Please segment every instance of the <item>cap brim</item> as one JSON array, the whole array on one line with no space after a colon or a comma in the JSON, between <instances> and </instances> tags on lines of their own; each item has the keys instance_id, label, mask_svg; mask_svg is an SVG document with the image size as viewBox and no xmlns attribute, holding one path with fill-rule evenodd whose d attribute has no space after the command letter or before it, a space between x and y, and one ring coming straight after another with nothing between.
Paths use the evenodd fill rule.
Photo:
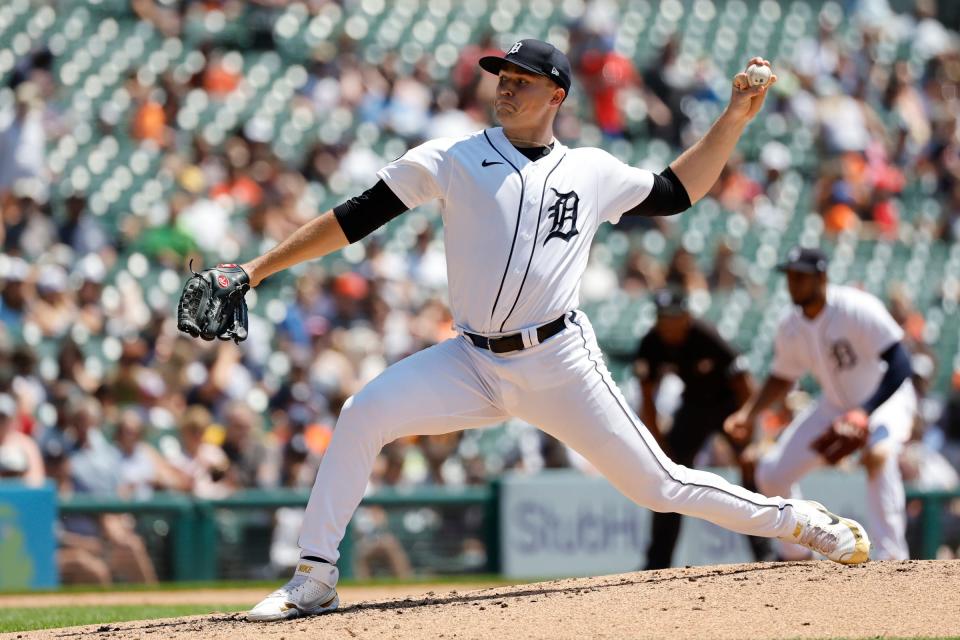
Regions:
<instances>
[{"instance_id":1,"label":"cap brim","mask_svg":"<svg viewBox=\"0 0 960 640\"><path fill-rule=\"evenodd\" d=\"M541 71L523 63L497 56L485 56L479 60L479 66L485 71L494 75L499 75L505 63L509 63L539 76L550 77Z\"/></svg>"},{"instance_id":2,"label":"cap brim","mask_svg":"<svg viewBox=\"0 0 960 640\"><path fill-rule=\"evenodd\" d=\"M670 306L658 307L657 310L657 315L664 317L676 317L688 314L689 310L686 306L676 305L668 305Z\"/></svg>"},{"instance_id":3,"label":"cap brim","mask_svg":"<svg viewBox=\"0 0 960 640\"><path fill-rule=\"evenodd\" d=\"M822 272L814 266L803 263L781 263L775 266L777 271L785 273L791 271L811 274L820 273Z\"/></svg>"}]
</instances>

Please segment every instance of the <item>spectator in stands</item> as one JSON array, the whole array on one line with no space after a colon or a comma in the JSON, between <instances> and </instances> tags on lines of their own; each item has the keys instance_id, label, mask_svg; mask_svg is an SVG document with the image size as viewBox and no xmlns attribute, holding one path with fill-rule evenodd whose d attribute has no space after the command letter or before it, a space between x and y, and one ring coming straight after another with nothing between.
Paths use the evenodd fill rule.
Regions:
<instances>
[{"instance_id":1,"label":"spectator in stands","mask_svg":"<svg viewBox=\"0 0 960 640\"><path fill-rule=\"evenodd\" d=\"M829 154L838 155L849 152L864 153L870 145L872 140L886 140L886 133L878 114L865 100L866 78L857 82L857 90L852 96L834 92L838 89L828 83L820 83L822 97L818 101L817 110L823 151Z\"/></svg>"},{"instance_id":2,"label":"spectator in stands","mask_svg":"<svg viewBox=\"0 0 960 640\"><path fill-rule=\"evenodd\" d=\"M56 243L56 227L52 219L46 189L33 182L21 180L15 183L12 193L15 200L9 205L19 212L20 220L14 237L7 239L13 243L12 251L28 260L38 260Z\"/></svg>"},{"instance_id":3,"label":"spectator in stands","mask_svg":"<svg viewBox=\"0 0 960 640\"><path fill-rule=\"evenodd\" d=\"M23 82L16 89L13 113L0 114L0 198L8 194L18 181L37 181L43 184L45 180L44 152L47 142L42 116L43 103L37 85L31 82Z\"/></svg>"},{"instance_id":4,"label":"spectator in stands","mask_svg":"<svg viewBox=\"0 0 960 640\"><path fill-rule=\"evenodd\" d=\"M854 231L860 227L860 221L858 215L853 207L855 201L848 184L840 180L836 180L830 186L829 194L825 208L822 213L825 229L829 234L836 235L848 231Z\"/></svg>"},{"instance_id":5,"label":"spectator in stands","mask_svg":"<svg viewBox=\"0 0 960 640\"><path fill-rule=\"evenodd\" d=\"M687 69L688 64L679 60L680 42L675 38L671 38L661 49L656 59L644 69L642 76L645 86L668 108L670 118L663 122L658 119L651 119L656 126L651 133L657 137L665 140L675 147L682 145L682 135L689 122L688 116L680 107L682 99L687 93L692 81L692 75Z\"/></svg>"},{"instance_id":6,"label":"spectator in stands","mask_svg":"<svg viewBox=\"0 0 960 640\"><path fill-rule=\"evenodd\" d=\"M643 91L642 82L631 60L613 49L611 40L599 34L588 35L588 44L580 54L577 71L586 91L592 102L594 119L603 133L612 137L623 137L627 132L627 125L622 106L627 90ZM647 114L665 114L669 120L669 109L653 94L649 92Z\"/></svg>"},{"instance_id":7,"label":"spectator in stands","mask_svg":"<svg viewBox=\"0 0 960 640\"><path fill-rule=\"evenodd\" d=\"M230 461L220 446L206 440L206 435L213 421L210 413L204 406L194 405L187 409L180 422L179 441L180 447L168 452L167 458L174 467L189 478L188 488L197 498L214 499L226 497L234 490L226 481Z\"/></svg>"},{"instance_id":8,"label":"spectator in stands","mask_svg":"<svg viewBox=\"0 0 960 640\"><path fill-rule=\"evenodd\" d=\"M724 209L748 215L752 215L752 204L755 198L764 192L762 186L744 172L743 158L735 154L724 167L717 182L712 188L709 195L717 200Z\"/></svg>"},{"instance_id":9,"label":"spectator in stands","mask_svg":"<svg viewBox=\"0 0 960 640\"><path fill-rule=\"evenodd\" d=\"M224 421L225 434L222 448L231 464L227 472L228 481L234 488L268 488L277 486L279 482L279 463L276 445L270 436L263 434L258 423L259 418L244 400L236 400L228 404L225 410Z\"/></svg>"},{"instance_id":10,"label":"spectator in stands","mask_svg":"<svg viewBox=\"0 0 960 640\"><path fill-rule=\"evenodd\" d=\"M118 493L121 497L145 500L152 497L154 490L189 490L191 478L167 462L153 446L144 440L145 427L142 419L138 412L129 408L122 412L114 434L114 443L120 453L119 470L119 486Z\"/></svg>"},{"instance_id":11,"label":"spectator in stands","mask_svg":"<svg viewBox=\"0 0 960 640\"><path fill-rule=\"evenodd\" d=\"M32 306L28 318L32 322L37 325L44 337L59 337L65 334L74 324L76 311L73 292L68 290L69 283L66 271L59 265L52 264L42 267L36 282L37 297Z\"/></svg>"},{"instance_id":12,"label":"spectator in stands","mask_svg":"<svg viewBox=\"0 0 960 640\"><path fill-rule=\"evenodd\" d=\"M38 487L42 485L45 477L42 456L36 443L31 437L20 432L14 428L14 419L17 414L15 400L8 394L0 392L0 480L7 479L14 479L22 482L27 486Z\"/></svg>"},{"instance_id":13,"label":"spectator in stands","mask_svg":"<svg viewBox=\"0 0 960 640\"><path fill-rule=\"evenodd\" d=\"M0 263L2 270L0 274L3 284L0 293L0 318L5 326L15 329L19 329L29 308L29 298L32 292L26 282L29 272L29 268L26 262L18 257L6 256L6 260Z\"/></svg>"},{"instance_id":14,"label":"spectator in stands","mask_svg":"<svg viewBox=\"0 0 960 640\"><path fill-rule=\"evenodd\" d=\"M709 285L696 260L696 256L684 247L680 246L676 250L670 261L666 276L666 285L688 292L699 290L706 290Z\"/></svg>"},{"instance_id":15,"label":"spectator in stands","mask_svg":"<svg viewBox=\"0 0 960 640\"><path fill-rule=\"evenodd\" d=\"M105 496L117 496L120 481L119 472L120 454L110 443L102 432L102 409L100 403L93 398L77 396L71 403L69 411L69 433L73 441L73 446L68 452L71 471L71 482L76 492Z\"/></svg>"},{"instance_id":16,"label":"spectator in stands","mask_svg":"<svg viewBox=\"0 0 960 640\"><path fill-rule=\"evenodd\" d=\"M70 489L76 493L108 498L119 498L122 479L120 465L122 458L120 452L108 442L101 430L102 416L100 403L91 397L83 397L75 401L70 416L75 445L67 456ZM82 517L68 517L64 525L67 532L81 536L102 537L106 543L106 559L111 571L121 575L131 582L156 583L157 576L142 539L135 531L136 522L132 517L124 514L104 514L98 518Z\"/></svg>"},{"instance_id":17,"label":"spectator in stands","mask_svg":"<svg viewBox=\"0 0 960 640\"><path fill-rule=\"evenodd\" d=\"M105 586L112 584L113 579L110 568L103 556L106 552L104 540L97 534L96 521L89 518L78 518L74 517L55 523L55 532L58 545L56 559L59 576L62 584L94 584ZM54 484L61 499L69 498L73 493L67 456L60 442L52 440L47 442L43 452L43 459L49 477Z\"/></svg>"},{"instance_id":18,"label":"spectator in stands","mask_svg":"<svg viewBox=\"0 0 960 640\"><path fill-rule=\"evenodd\" d=\"M67 336L61 341L60 351L57 358L57 379L77 386L86 393L92 394L101 385L101 380L94 372L87 368L83 352L80 347L71 337Z\"/></svg>"},{"instance_id":19,"label":"spectator in stands","mask_svg":"<svg viewBox=\"0 0 960 640\"><path fill-rule=\"evenodd\" d=\"M84 256L104 250L109 244L109 239L104 229L88 210L86 197L81 192L74 192L67 197L64 203L64 215L58 226L58 238L60 242L71 247L77 255Z\"/></svg>"},{"instance_id":20,"label":"spectator in stands","mask_svg":"<svg viewBox=\"0 0 960 640\"><path fill-rule=\"evenodd\" d=\"M630 295L637 296L661 288L665 285L665 275L662 264L639 248L633 248L628 253L625 259L620 277L620 287Z\"/></svg>"},{"instance_id":21,"label":"spectator in stands","mask_svg":"<svg viewBox=\"0 0 960 640\"><path fill-rule=\"evenodd\" d=\"M74 281L79 283L76 291L77 315L77 323L82 326L92 335L101 335L105 329L106 315L102 302L103 284L106 274L106 269L103 259L95 253L91 253L84 256L76 266L73 276Z\"/></svg>"},{"instance_id":22,"label":"spectator in stands","mask_svg":"<svg viewBox=\"0 0 960 640\"><path fill-rule=\"evenodd\" d=\"M726 241L720 241L717 246L714 256L713 266L707 280L710 291L731 291L744 284L741 260L738 255Z\"/></svg>"}]
</instances>

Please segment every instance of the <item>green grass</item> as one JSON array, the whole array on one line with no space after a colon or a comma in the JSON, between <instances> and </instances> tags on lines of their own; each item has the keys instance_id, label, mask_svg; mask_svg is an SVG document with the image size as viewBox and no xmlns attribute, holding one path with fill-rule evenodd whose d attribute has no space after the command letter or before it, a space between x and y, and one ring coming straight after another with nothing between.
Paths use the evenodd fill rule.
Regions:
<instances>
[{"instance_id":1,"label":"green grass","mask_svg":"<svg viewBox=\"0 0 960 640\"><path fill-rule=\"evenodd\" d=\"M215 612L233 612L249 609L249 603L242 605L204 605L200 604L176 605L132 605L65 607L44 607L8 608L0 609L0 633L36 630L80 625L99 624L136 620L146 620L204 614Z\"/></svg>"},{"instance_id":2,"label":"green grass","mask_svg":"<svg viewBox=\"0 0 960 640\"><path fill-rule=\"evenodd\" d=\"M173 605L109 605L101 606L0 608L0 633L37 630L70 626L175 617L210 613L214 611L231 612L247 610L249 603L234 605L213 605L195 604ZM163 583L156 585L142 585L128 584L105 587L90 585L72 585L50 590L17 591L0 591L0 600L9 595L25 595L103 593L119 591L158 592L196 590L261 589L266 593L276 588L283 579L267 581L227 581ZM429 584L442 589L444 585L459 584L510 585L529 582L525 580L509 580L497 575L469 574L470 575L426 576L409 579L381 578L360 581L354 580L340 580L340 586L395 586Z\"/></svg>"},{"instance_id":3,"label":"green grass","mask_svg":"<svg viewBox=\"0 0 960 640\"><path fill-rule=\"evenodd\" d=\"M121 590L125 592L134 591L144 592L159 591L185 591L203 589L217 590L236 589L263 589L272 590L285 581L285 576L272 580L199 581L189 582L165 582L154 585L134 584L127 584L107 586L89 585L71 585L48 589L18 590L0 590L0 600L3 596L20 595L111 592ZM342 586L399 586L429 584L443 585L448 584L486 584L507 586L515 584L542 581L537 579L510 580L496 574L468 574L464 575L424 576L403 579L386 577L362 580L348 579L339 579L338 584Z\"/></svg>"}]
</instances>

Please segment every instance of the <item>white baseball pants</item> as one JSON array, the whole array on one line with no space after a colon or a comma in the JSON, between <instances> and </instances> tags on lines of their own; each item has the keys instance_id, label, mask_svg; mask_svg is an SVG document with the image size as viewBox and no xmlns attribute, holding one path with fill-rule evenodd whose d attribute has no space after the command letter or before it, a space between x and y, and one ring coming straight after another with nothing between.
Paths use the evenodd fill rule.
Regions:
<instances>
[{"instance_id":1,"label":"white baseball pants","mask_svg":"<svg viewBox=\"0 0 960 640\"><path fill-rule=\"evenodd\" d=\"M904 443L909 439L918 404L912 382L908 379L893 395L870 416L870 435L867 446L878 450L885 455L883 466L869 476L867 501L868 517L866 528L872 544L871 557L875 559L904 560L909 557L905 535L906 525L905 494L899 466L899 453ZM790 497L801 497L797 483L804 475L825 464L824 459L810 447L811 443L827 429L831 423L846 412L821 398L818 402L797 417L784 431L773 448L758 463L756 471L757 486L762 491Z\"/></svg>"},{"instance_id":2,"label":"white baseball pants","mask_svg":"<svg viewBox=\"0 0 960 640\"><path fill-rule=\"evenodd\" d=\"M476 347L463 335L416 353L388 368L345 404L312 490L299 543L305 554L317 556L335 563L339 557L338 546L361 499L377 454L386 443L404 436L439 434L500 423L512 416L531 423L575 449L631 500L655 511L672 511L705 519L742 534L771 537L789 534L797 522L782 498L768 498L729 483L715 475L674 464L660 449L652 436L628 406L606 368L590 322L582 312L567 313L567 328L543 343L516 353L497 354Z\"/></svg>"}]
</instances>

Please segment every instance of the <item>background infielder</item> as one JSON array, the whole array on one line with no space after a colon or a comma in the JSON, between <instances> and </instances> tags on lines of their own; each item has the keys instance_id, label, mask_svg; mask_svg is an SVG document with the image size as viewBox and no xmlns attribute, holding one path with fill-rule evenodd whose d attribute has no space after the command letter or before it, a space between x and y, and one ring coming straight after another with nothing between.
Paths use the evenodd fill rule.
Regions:
<instances>
[{"instance_id":1,"label":"background infielder","mask_svg":"<svg viewBox=\"0 0 960 640\"><path fill-rule=\"evenodd\" d=\"M795 307L786 314L778 330L771 373L761 389L736 413L729 418L724 428L731 434L748 433L761 411L783 398L797 380L810 371L823 389L821 398L787 427L773 448L757 463L756 480L761 492L799 498L796 482L808 472L826 464L835 464L848 455L864 447L864 463L868 472L868 532L873 543L875 559L907 559L905 497L898 459L900 448L909 438L917 408L909 355L902 343L903 332L879 299L859 289L827 284L827 258L821 250L793 248L779 270L786 272L789 292Z\"/></svg>"},{"instance_id":2,"label":"background infielder","mask_svg":"<svg viewBox=\"0 0 960 640\"><path fill-rule=\"evenodd\" d=\"M728 107L706 135L659 176L626 165L596 148L569 149L552 137L553 121L570 87L570 66L566 56L544 41L521 40L503 57L483 57L480 67L500 76L494 107L502 125L461 138L433 140L411 150L378 173L380 181L367 192L309 222L270 252L243 265L238 291L292 265L330 253L358 239L405 210L434 199L441 201L451 309L459 335L392 365L345 404L311 492L300 541L303 557L292 580L250 610L251 620L273 620L329 611L337 607L338 547L351 516L361 500L374 460L384 443L412 434L435 434L496 424L514 415L533 424L576 449L628 497L647 508L701 517L743 534L783 538L819 550L840 563L865 562L870 544L858 523L834 517L816 503L769 498L728 483L718 477L672 463L629 407L607 371L590 322L577 308L579 287L593 236L601 222L616 223L623 214L651 215L677 213L704 195L717 178L743 130L763 105L766 87L750 87L745 73L736 74ZM239 267L229 266L226 274L207 272L219 292L231 289ZM219 308L230 308L231 295L217 297ZM234 330L228 334L236 340L246 333ZM757 57L751 63L770 65Z\"/></svg>"}]
</instances>

